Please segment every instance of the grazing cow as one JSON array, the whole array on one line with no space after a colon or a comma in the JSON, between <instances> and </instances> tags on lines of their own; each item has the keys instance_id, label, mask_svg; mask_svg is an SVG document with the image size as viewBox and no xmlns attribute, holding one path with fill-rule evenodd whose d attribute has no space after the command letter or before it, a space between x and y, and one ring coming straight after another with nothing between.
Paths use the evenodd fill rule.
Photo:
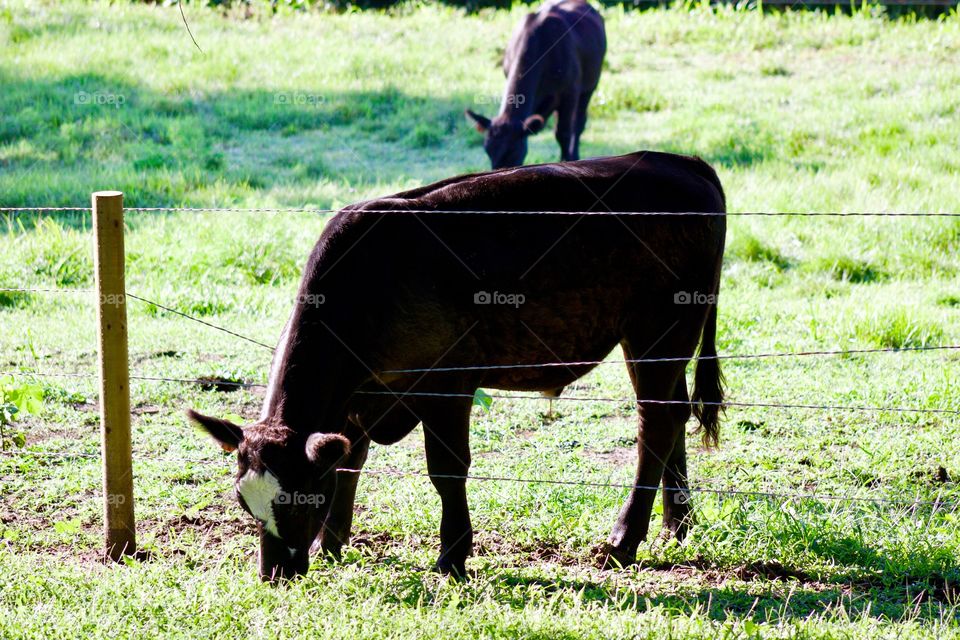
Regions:
<instances>
[{"instance_id":1,"label":"grazing cow","mask_svg":"<svg viewBox=\"0 0 960 640\"><path fill-rule=\"evenodd\" d=\"M662 480L664 525L682 540L689 518L684 426L693 411L708 442L716 442L722 387L715 347L716 303L725 234L725 197L715 172L698 158L648 152L559 164L546 164L463 176L345 208L327 224L306 265L295 305L276 350L260 420L246 428L191 412L190 417L226 448L238 450L237 492L240 503L260 524L260 574L266 581L306 572L313 541L335 556L349 536L358 475L340 469L362 469L370 441L389 445L423 423L427 466L442 502L440 570L461 576L473 542L464 481L471 463L468 436L472 399L478 388L529 391L554 391L585 375L619 343L625 354L639 412L637 488L632 489L608 540L609 560L629 564L647 533L656 489ZM595 212L599 206L618 212L716 212L713 216L570 215L556 212ZM700 344L691 402L684 372ZM530 367L547 362L586 362L567 366Z\"/></svg>"},{"instance_id":2,"label":"grazing cow","mask_svg":"<svg viewBox=\"0 0 960 640\"><path fill-rule=\"evenodd\" d=\"M585 126L589 101L598 84L606 48L606 40L603 19L585 0L554 0L546 3L536 12L526 16L513 35L504 55L503 66L507 81L499 114L492 120L469 110L464 113L479 131L485 134L484 146L494 169L522 165L527 151L527 136L538 133L553 112L557 112L556 139L560 146L562 161L579 160L579 140Z\"/></svg>"}]
</instances>

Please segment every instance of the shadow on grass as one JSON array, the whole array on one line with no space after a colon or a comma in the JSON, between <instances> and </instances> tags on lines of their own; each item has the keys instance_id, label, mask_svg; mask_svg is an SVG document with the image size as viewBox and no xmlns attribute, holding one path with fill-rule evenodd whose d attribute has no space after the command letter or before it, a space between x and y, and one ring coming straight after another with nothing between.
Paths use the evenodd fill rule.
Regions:
<instances>
[{"instance_id":1,"label":"shadow on grass","mask_svg":"<svg viewBox=\"0 0 960 640\"><path fill-rule=\"evenodd\" d=\"M504 606L522 609L529 605L530 598L565 593L605 608L642 612L657 606L681 615L704 614L715 620L748 618L757 622L799 620L833 611L845 611L839 615L890 620L911 619L933 622L949 617L960 619L960 563L944 554L892 559L848 535L827 532L807 547L809 554L829 562L814 564L839 568L831 572L811 572L777 561L719 562L699 555L684 561L656 561L617 571L584 570L584 558L560 555L552 545L519 546L515 544L482 545L481 556L504 558L503 564L495 560L479 571L471 571L465 587ZM403 560L397 549L411 543L382 532L358 534L350 543L378 564L395 566L404 576L395 601L410 606L429 606L437 594L434 581L425 577L429 569ZM556 577L539 572L544 564L576 567L579 578Z\"/></svg>"},{"instance_id":2,"label":"shadow on grass","mask_svg":"<svg viewBox=\"0 0 960 640\"><path fill-rule=\"evenodd\" d=\"M352 190L368 192L382 187L382 193L489 167L480 136L465 123L463 111L475 98L467 94L439 98L411 95L394 86L378 92L320 92L306 88L296 91L237 90L203 93L158 93L140 85L94 73L48 78L23 78L10 68L0 67L0 142L6 153L0 155L2 206L87 206L92 190L121 189L128 207L228 205L244 202L261 191L275 191L278 206L338 207L337 192ZM637 149L603 146L603 154L629 153ZM556 147L551 134L540 136Z\"/></svg>"},{"instance_id":3,"label":"shadow on grass","mask_svg":"<svg viewBox=\"0 0 960 640\"><path fill-rule=\"evenodd\" d=\"M778 564L760 563L725 569L698 567L696 563L640 568L640 575L651 575L653 580L664 585L662 590L655 584L638 589L587 579L548 579L526 576L520 570L506 569L491 578L503 588L491 590L502 595L502 604L522 608L527 600L522 596L524 589L533 588L550 593L565 591L579 594L583 600L614 609L642 612L654 607L661 607L681 615L701 613L719 621L748 618L757 622L799 620L834 610L843 610L851 618L863 616L893 620L908 618L933 622L951 615L960 620L956 607L960 599L960 586L936 574L917 581L905 575L899 582L880 577L852 580L839 576L818 581L796 570L786 569L787 576L777 576ZM687 587L677 579L691 581ZM669 575L673 580L661 580Z\"/></svg>"},{"instance_id":4,"label":"shadow on grass","mask_svg":"<svg viewBox=\"0 0 960 640\"><path fill-rule=\"evenodd\" d=\"M833 611L850 618L869 617L880 620L912 619L922 622L936 622L952 616L959 620L960 585L937 574L916 581L907 576L851 579L843 575L822 579L817 579L774 562L757 562L737 567L719 568L704 562L695 561L681 564L665 563L638 569L634 577L649 578L642 586L626 586L611 573L608 579L538 577L530 575L532 567L506 567L470 574L465 587L508 607L522 609L528 606L531 598L567 593L591 605L614 610L643 612L661 607L679 616L701 614L718 621L749 619L758 622L802 620ZM391 553L378 557L378 564L392 566L405 575L391 599L397 603L413 607L432 606L437 595L435 580L427 577L429 569L403 560Z\"/></svg>"}]
</instances>

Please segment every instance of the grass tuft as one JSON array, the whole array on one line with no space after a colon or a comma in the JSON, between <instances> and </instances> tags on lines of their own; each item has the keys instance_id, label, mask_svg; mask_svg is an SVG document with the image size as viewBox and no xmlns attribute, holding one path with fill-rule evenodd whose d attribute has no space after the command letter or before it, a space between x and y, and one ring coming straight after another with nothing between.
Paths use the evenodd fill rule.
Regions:
<instances>
[{"instance_id":1,"label":"grass tuft","mask_svg":"<svg viewBox=\"0 0 960 640\"><path fill-rule=\"evenodd\" d=\"M835 280L857 284L878 282L886 279L888 275L877 266L869 261L845 255L837 256L821 256L816 261L816 269L826 273Z\"/></svg>"},{"instance_id":2,"label":"grass tuft","mask_svg":"<svg viewBox=\"0 0 960 640\"><path fill-rule=\"evenodd\" d=\"M856 324L856 335L862 341L873 346L883 348L897 348L934 346L940 344L943 337L943 329L937 324L917 317L907 308L898 308L868 315Z\"/></svg>"}]
</instances>

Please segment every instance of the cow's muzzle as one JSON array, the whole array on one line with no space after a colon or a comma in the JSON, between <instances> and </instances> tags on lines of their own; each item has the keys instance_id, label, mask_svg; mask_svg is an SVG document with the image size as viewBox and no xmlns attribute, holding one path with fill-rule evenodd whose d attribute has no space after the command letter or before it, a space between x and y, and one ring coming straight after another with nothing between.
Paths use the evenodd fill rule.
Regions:
<instances>
[{"instance_id":1,"label":"cow's muzzle","mask_svg":"<svg viewBox=\"0 0 960 640\"><path fill-rule=\"evenodd\" d=\"M309 567L309 549L295 549L289 548L280 540L266 534L261 537L259 560L259 574L262 581L274 583L293 579L306 573Z\"/></svg>"}]
</instances>

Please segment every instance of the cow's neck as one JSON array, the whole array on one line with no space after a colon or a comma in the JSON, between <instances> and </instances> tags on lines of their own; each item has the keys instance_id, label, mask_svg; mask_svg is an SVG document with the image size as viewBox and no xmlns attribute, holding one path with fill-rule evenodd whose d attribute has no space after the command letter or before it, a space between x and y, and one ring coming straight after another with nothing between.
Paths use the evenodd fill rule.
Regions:
<instances>
[{"instance_id":1,"label":"cow's neck","mask_svg":"<svg viewBox=\"0 0 960 640\"><path fill-rule=\"evenodd\" d=\"M531 68L524 68L519 60L515 60L509 72L499 114L500 120L505 116L512 121L523 121L535 111L536 94L540 79L542 65L538 64Z\"/></svg>"},{"instance_id":2,"label":"cow's neck","mask_svg":"<svg viewBox=\"0 0 960 640\"><path fill-rule=\"evenodd\" d=\"M342 429L346 414L346 401L363 379L349 361L350 357L333 333L329 324L322 319L303 312L303 307L297 306L284 329L274 355L260 420L275 419L297 432L312 433L317 431L338 432Z\"/></svg>"}]
</instances>

